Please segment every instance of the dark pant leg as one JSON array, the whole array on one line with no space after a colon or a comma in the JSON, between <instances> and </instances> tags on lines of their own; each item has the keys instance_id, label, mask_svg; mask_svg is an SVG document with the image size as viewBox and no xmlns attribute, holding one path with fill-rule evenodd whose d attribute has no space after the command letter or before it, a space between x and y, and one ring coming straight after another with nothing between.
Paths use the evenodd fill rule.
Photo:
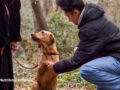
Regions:
<instances>
[{"instance_id":1,"label":"dark pant leg","mask_svg":"<svg viewBox=\"0 0 120 90\"><path fill-rule=\"evenodd\" d=\"M14 79L13 75L14 77L13 72L13 68L12 59L10 46L7 47L8 51L7 53L9 53L7 55L9 56L7 56L9 60L9 79L13 79L12 80ZM9 90L14 90L14 82L9 82Z\"/></svg>"},{"instance_id":2,"label":"dark pant leg","mask_svg":"<svg viewBox=\"0 0 120 90\"><path fill-rule=\"evenodd\" d=\"M9 73L8 60L6 58L6 52L4 52L2 56L0 54L0 79L4 81L0 81L0 90L9 90L9 84L6 80L5 82L5 79L8 79L9 75Z\"/></svg>"},{"instance_id":3,"label":"dark pant leg","mask_svg":"<svg viewBox=\"0 0 120 90\"><path fill-rule=\"evenodd\" d=\"M10 70L9 77L9 78L13 80L14 79L13 74L12 64L11 63L9 70ZM9 85L9 90L14 90L14 82L10 82Z\"/></svg>"},{"instance_id":4,"label":"dark pant leg","mask_svg":"<svg viewBox=\"0 0 120 90\"><path fill-rule=\"evenodd\" d=\"M0 79L12 79L13 81L13 71L12 60L10 46L9 44L8 47L7 45L4 51L4 53L1 57L0 55ZM14 90L14 82L9 82L11 81L7 82L9 81L5 82L0 82L0 90Z\"/></svg>"}]
</instances>

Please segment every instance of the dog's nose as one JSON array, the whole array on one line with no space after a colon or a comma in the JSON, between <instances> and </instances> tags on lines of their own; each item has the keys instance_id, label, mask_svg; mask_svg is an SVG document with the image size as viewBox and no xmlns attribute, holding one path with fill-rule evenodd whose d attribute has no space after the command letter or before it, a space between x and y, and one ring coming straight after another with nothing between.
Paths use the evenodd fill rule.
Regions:
<instances>
[{"instance_id":1,"label":"dog's nose","mask_svg":"<svg viewBox=\"0 0 120 90\"><path fill-rule=\"evenodd\" d=\"M31 34L32 37L35 35Z\"/></svg>"}]
</instances>

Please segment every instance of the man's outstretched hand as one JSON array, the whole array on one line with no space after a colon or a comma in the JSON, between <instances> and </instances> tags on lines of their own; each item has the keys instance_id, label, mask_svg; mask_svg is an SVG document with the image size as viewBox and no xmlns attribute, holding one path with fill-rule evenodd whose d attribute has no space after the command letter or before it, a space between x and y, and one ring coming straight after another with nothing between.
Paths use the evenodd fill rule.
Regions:
<instances>
[{"instance_id":1,"label":"man's outstretched hand","mask_svg":"<svg viewBox=\"0 0 120 90\"><path fill-rule=\"evenodd\" d=\"M54 63L53 62L49 62L48 65L48 69L54 72L55 74L56 72L54 70L53 65Z\"/></svg>"}]
</instances>

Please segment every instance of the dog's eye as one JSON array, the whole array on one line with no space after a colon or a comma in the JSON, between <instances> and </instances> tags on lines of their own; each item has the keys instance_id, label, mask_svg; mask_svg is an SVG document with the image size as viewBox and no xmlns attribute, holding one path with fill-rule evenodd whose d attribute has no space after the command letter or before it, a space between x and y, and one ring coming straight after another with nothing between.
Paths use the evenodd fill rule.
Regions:
<instances>
[{"instance_id":1,"label":"dog's eye","mask_svg":"<svg viewBox=\"0 0 120 90\"><path fill-rule=\"evenodd\" d=\"M42 33L43 36L44 34L44 32L40 32Z\"/></svg>"}]
</instances>

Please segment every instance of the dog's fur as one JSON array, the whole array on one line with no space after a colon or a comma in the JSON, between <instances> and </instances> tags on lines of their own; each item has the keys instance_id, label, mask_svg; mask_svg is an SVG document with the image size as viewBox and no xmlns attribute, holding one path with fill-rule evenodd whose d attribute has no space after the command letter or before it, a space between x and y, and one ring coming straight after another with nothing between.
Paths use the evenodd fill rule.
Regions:
<instances>
[{"instance_id":1,"label":"dog's fur","mask_svg":"<svg viewBox=\"0 0 120 90\"><path fill-rule=\"evenodd\" d=\"M35 33L31 35L33 40L36 41L41 49L42 53L43 52L40 57L40 61L38 66L38 70L35 76L34 81L31 88L33 90L56 90L57 82L57 74L54 72L48 69L47 64L48 66L48 62L52 62L54 63L58 61L59 61L59 56L57 55L48 55L43 53L54 53L58 54L58 52L56 46L56 42L54 37L52 33L44 30L43 30L37 33Z\"/></svg>"}]
</instances>

